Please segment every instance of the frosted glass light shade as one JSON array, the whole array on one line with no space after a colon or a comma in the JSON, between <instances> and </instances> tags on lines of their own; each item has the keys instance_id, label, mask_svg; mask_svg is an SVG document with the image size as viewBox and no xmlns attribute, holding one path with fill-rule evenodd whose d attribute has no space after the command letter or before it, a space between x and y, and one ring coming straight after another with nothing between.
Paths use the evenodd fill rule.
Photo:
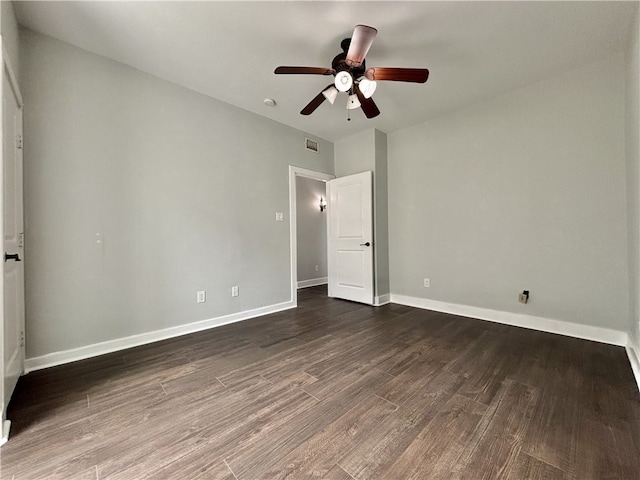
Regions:
<instances>
[{"instance_id":1,"label":"frosted glass light shade","mask_svg":"<svg viewBox=\"0 0 640 480\"><path fill-rule=\"evenodd\" d=\"M351 87L353 83L353 79L351 75L346 71L337 72L334 83L338 91L344 92L348 91Z\"/></svg>"},{"instance_id":2,"label":"frosted glass light shade","mask_svg":"<svg viewBox=\"0 0 640 480\"><path fill-rule=\"evenodd\" d=\"M332 86L322 92L325 98L332 104L334 104L336 98L339 92L338 91L335 86Z\"/></svg>"},{"instance_id":3,"label":"frosted glass light shade","mask_svg":"<svg viewBox=\"0 0 640 480\"><path fill-rule=\"evenodd\" d=\"M370 80L365 77L361 77L359 84L359 88L364 97L368 99L372 96L375 91L377 87L377 82Z\"/></svg>"},{"instance_id":4,"label":"frosted glass light shade","mask_svg":"<svg viewBox=\"0 0 640 480\"><path fill-rule=\"evenodd\" d=\"M362 105L361 104L356 94L348 96L347 106L346 108L350 110L350 109L354 109L358 108Z\"/></svg>"}]
</instances>

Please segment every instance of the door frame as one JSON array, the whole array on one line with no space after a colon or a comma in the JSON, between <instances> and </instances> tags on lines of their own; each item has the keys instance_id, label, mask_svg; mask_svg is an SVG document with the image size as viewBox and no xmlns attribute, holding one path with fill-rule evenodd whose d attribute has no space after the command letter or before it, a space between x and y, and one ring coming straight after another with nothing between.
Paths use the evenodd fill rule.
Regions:
<instances>
[{"instance_id":1,"label":"door frame","mask_svg":"<svg viewBox=\"0 0 640 480\"><path fill-rule=\"evenodd\" d=\"M0 445L4 444L8 439L11 422L6 419L6 414L7 392L4 392L4 301L4 274L0 278L0 325L0 367L3 377L0 387L0 407L2 410L0 413ZM4 43L2 36L0 36L1 52L0 64L2 64L2 68L6 70L12 92L16 99L20 112L20 119L21 123L20 127L21 135L23 135L22 114L24 103L19 87L16 76L6 49ZM0 211L4 212L4 193L3 186L4 174L0 167ZM4 240L4 222L0 222L0 238ZM2 103L0 103L0 122L4 121L4 114ZM0 97L2 96L4 87L4 81L0 85ZM4 165L3 153L0 152L0 158ZM4 135L4 123L2 127L0 135ZM26 331L24 323L21 326L22 332ZM24 371L24 354L23 356L23 373Z\"/></svg>"},{"instance_id":2,"label":"door frame","mask_svg":"<svg viewBox=\"0 0 640 480\"><path fill-rule=\"evenodd\" d=\"M337 178L332 174L328 174L290 165L289 166L289 196L290 240L290 262L291 268L290 272L291 292L291 303L297 308L297 217L296 192L296 178L300 177L312 179L324 182L325 184L330 180ZM324 220L328 222L327 216Z\"/></svg>"}]
</instances>

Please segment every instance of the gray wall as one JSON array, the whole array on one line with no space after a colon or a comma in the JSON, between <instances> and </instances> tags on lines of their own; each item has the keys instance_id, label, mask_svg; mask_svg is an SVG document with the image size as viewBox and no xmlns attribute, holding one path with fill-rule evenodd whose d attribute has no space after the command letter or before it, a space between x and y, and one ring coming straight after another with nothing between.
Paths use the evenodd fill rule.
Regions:
<instances>
[{"instance_id":1,"label":"gray wall","mask_svg":"<svg viewBox=\"0 0 640 480\"><path fill-rule=\"evenodd\" d=\"M636 4L636 12L629 41L629 46L626 58L626 151L627 201L627 208L629 255L630 311L631 323L630 327L631 339L636 349L640 348L640 134L640 25L640 8Z\"/></svg>"},{"instance_id":2,"label":"gray wall","mask_svg":"<svg viewBox=\"0 0 640 480\"><path fill-rule=\"evenodd\" d=\"M618 55L462 110L452 115L389 134L389 192L391 291L396 294L530 315L628 331L628 292L624 130L624 58ZM529 305L519 304L516 295L525 288L532 292ZM431 288L423 288L423 277L431 278Z\"/></svg>"},{"instance_id":3,"label":"gray wall","mask_svg":"<svg viewBox=\"0 0 640 480\"><path fill-rule=\"evenodd\" d=\"M327 211L321 212L319 206L319 200L321 196L326 200L326 186L325 182L303 177L296 176L296 201L297 217L296 221L297 239L297 282L314 279L327 278ZM318 271L315 271L315 265L318 265Z\"/></svg>"},{"instance_id":4,"label":"gray wall","mask_svg":"<svg viewBox=\"0 0 640 480\"><path fill-rule=\"evenodd\" d=\"M373 171L375 168L375 129L370 129L349 136L335 142L335 173L337 177L342 177L366 171Z\"/></svg>"},{"instance_id":5,"label":"gray wall","mask_svg":"<svg viewBox=\"0 0 640 480\"><path fill-rule=\"evenodd\" d=\"M20 83L21 75L19 61L20 56L19 39L19 29L14 10L12 1L0 1L0 27L4 46L8 55L18 83Z\"/></svg>"},{"instance_id":6,"label":"gray wall","mask_svg":"<svg viewBox=\"0 0 640 480\"><path fill-rule=\"evenodd\" d=\"M25 177L27 358L290 301L289 219L275 223L275 211L288 212L288 164L328 173L333 171L333 144L320 140L320 154L304 151L304 133L236 108L47 37L23 29L21 36L25 122ZM207 302L196 305L196 290L207 290ZM232 298L229 291L234 284L240 287L240 297Z\"/></svg>"}]
</instances>

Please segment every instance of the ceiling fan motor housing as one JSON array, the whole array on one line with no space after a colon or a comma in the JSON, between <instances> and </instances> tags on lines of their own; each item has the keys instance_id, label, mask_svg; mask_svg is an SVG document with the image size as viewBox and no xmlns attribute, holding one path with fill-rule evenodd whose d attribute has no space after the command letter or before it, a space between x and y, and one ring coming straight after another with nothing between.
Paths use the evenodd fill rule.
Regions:
<instances>
[{"instance_id":1,"label":"ceiling fan motor housing","mask_svg":"<svg viewBox=\"0 0 640 480\"><path fill-rule=\"evenodd\" d=\"M344 39L341 44L344 51L335 57L332 62L332 67L336 72L345 71L349 71L354 78L358 78L363 75L366 69L364 59L360 66L356 67L349 66L346 62L347 52L351 39ZM346 45L347 50L345 50L345 41Z\"/></svg>"}]
</instances>

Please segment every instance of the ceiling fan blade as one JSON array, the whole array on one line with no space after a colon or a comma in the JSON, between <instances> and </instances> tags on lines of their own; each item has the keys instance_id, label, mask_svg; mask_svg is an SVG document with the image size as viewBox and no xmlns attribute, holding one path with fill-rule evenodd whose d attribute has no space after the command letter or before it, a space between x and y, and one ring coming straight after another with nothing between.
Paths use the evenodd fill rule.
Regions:
<instances>
[{"instance_id":1,"label":"ceiling fan blade","mask_svg":"<svg viewBox=\"0 0 640 480\"><path fill-rule=\"evenodd\" d=\"M275 69L274 74L302 74L325 75L332 75L336 73L332 68L316 67L287 66L286 66L280 66Z\"/></svg>"},{"instance_id":2,"label":"ceiling fan blade","mask_svg":"<svg viewBox=\"0 0 640 480\"><path fill-rule=\"evenodd\" d=\"M365 77L370 80L381 81L398 81L420 83L424 83L428 80L429 73L429 69L405 68L376 67L367 69L365 73Z\"/></svg>"},{"instance_id":3,"label":"ceiling fan blade","mask_svg":"<svg viewBox=\"0 0 640 480\"><path fill-rule=\"evenodd\" d=\"M362 64L377 33L376 29L372 27L364 25L357 25L354 30L348 52L347 51L346 64L352 67L357 67Z\"/></svg>"},{"instance_id":4,"label":"ceiling fan blade","mask_svg":"<svg viewBox=\"0 0 640 480\"><path fill-rule=\"evenodd\" d=\"M367 118L373 118L377 116L381 113L377 106L372 98L365 98L363 94L360 90L356 84L355 92L361 104L361 107L364 113Z\"/></svg>"},{"instance_id":5,"label":"ceiling fan blade","mask_svg":"<svg viewBox=\"0 0 640 480\"><path fill-rule=\"evenodd\" d=\"M324 89L315 97L299 112L303 115L309 115L315 111L325 100L326 98L323 93L326 90L333 86L333 84L330 84Z\"/></svg>"}]
</instances>

